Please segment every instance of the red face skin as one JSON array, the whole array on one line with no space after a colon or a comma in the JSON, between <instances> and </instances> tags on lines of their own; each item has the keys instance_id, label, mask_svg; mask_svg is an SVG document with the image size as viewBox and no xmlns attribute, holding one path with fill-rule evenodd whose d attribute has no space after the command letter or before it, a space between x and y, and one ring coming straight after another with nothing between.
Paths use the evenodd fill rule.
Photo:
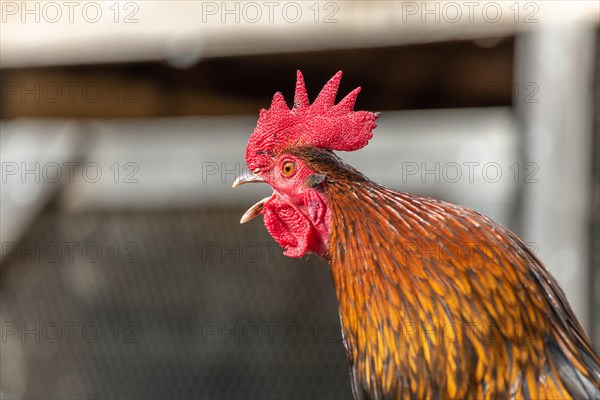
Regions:
<instances>
[{"instance_id":1,"label":"red face skin","mask_svg":"<svg viewBox=\"0 0 600 400\"><path fill-rule=\"evenodd\" d=\"M324 189L325 181L314 187L307 183L307 178L315 173L300 159L293 155L285 153L274 159L271 169L259 174L270 184L274 191L270 199L265 202L262 212L266 228L273 237L285 250L284 255L297 258L307 253L312 253L327 259L329 234L330 212Z\"/></svg>"}]
</instances>

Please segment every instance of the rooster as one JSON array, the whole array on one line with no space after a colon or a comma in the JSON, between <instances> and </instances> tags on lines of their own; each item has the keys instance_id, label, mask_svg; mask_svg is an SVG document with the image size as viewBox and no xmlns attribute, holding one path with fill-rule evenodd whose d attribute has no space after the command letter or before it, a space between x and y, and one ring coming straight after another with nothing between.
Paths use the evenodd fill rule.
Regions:
<instances>
[{"instance_id":1,"label":"rooster","mask_svg":"<svg viewBox=\"0 0 600 400\"><path fill-rule=\"evenodd\" d=\"M284 249L284 255L297 258L309 253L315 254L328 261L338 301L343 338L349 362L353 393L356 399L435 398L520 398L533 399L600 398L600 360L557 283L544 266L514 233L481 214L462 206L388 189L374 182L340 159L333 151L354 151L366 146L376 125L377 113L353 110L360 88L354 90L335 105L335 100L341 77L340 71L330 79L313 103L309 103L302 74L298 70L293 109L289 109L281 93L276 93L268 110L261 110L257 125L249 140L245 155L249 171L235 180L234 187L251 182L266 182L273 188L273 194L252 206L241 218L242 224L262 214L267 230Z\"/></svg>"}]
</instances>

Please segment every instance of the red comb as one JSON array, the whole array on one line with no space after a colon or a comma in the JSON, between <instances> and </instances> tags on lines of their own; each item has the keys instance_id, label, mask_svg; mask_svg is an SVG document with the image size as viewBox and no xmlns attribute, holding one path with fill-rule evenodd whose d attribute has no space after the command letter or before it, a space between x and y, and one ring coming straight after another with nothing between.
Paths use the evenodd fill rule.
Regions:
<instances>
[{"instance_id":1,"label":"red comb","mask_svg":"<svg viewBox=\"0 0 600 400\"><path fill-rule=\"evenodd\" d=\"M301 72L297 70L297 80L293 108L289 109L281 93L276 93L268 110L262 109L255 129L250 138L246 151L246 160L250 170L261 169L269 165L272 160L272 156L284 149L294 146L309 146L333 150L348 151L358 150L366 145L372 136L372 131L376 126L375 121L379 114L365 111L353 111L354 105L361 87L353 90L336 105L335 100L342 75L341 70L328 81L312 104L310 104Z\"/></svg>"}]
</instances>

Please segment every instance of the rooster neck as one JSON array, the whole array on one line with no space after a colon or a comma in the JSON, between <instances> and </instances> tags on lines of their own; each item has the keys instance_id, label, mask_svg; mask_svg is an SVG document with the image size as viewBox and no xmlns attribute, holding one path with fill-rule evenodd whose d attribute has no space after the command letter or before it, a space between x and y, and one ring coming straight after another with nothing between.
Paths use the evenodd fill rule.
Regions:
<instances>
[{"instance_id":1,"label":"rooster neck","mask_svg":"<svg viewBox=\"0 0 600 400\"><path fill-rule=\"evenodd\" d=\"M409 331L417 331L424 321L430 327L438 320L431 299L437 296L428 281L438 272L424 269L422 264L414 257L403 253L402 241L415 244L427 243L434 238L433 227L429 227L423 215L424 199L404 193L395 192L367 180L336 179L330 184L328 192L331 211L331 230L329 246L331 273L340 309L340 316L346 349L355 378L355 391L367 390L371 394L378 393L378 397L411 387L411 373L415 368L426 370L425 365L410 365L410 354L429 355L421 359L426 365L431 361L426 341L411 337ZM428 397L415 391L414 395L419 398Z\"/></svg>"},{"instance_id":2,"label":"rooster neck","mask_svg":"<svg viewBox=\"0 0 600 400\"><path fill-rule=\"evenodd\" d=\"M410 246L425 243L434 238L434 232L428 231L427 222L421 215L425 199L405 193L395 192L367 180L358 182L346 181L333 183L329 189L329 199L331 211L331 226L329 246L331 273L341 307L346 306L348 302L370 309L369 302L379 305L391 302L398 306L402 319L415 321L423 318L423 314L406 302L404 296L427 298L433 294L426 290L417 291L424 281L431 278L431 270L425 271L420 264L411 259L411 252L420 250Z\"/></svg>"},{"instance_id":3,"label":"rooster neck","mask_svg":"<svg viewBox=\"0 0 600 400\"><path fill-rule=\"evenodd\" d=\"M512 397L553 398L590 397L598 385L598 360L556 283L541 264L511 232L484 216L461 206L390 190L356 175L358 180L332 179L328 192L331 211L330 257L331 273L339 304L344 340L354 379L354 393L367 392L371 398L399 397L444 397L455 398ZM587 386L577 386L567 375L557 376L558 368L565 368ZM494 328L495 338L489 338L489 326Z\"/></svg>"}]
</instances>

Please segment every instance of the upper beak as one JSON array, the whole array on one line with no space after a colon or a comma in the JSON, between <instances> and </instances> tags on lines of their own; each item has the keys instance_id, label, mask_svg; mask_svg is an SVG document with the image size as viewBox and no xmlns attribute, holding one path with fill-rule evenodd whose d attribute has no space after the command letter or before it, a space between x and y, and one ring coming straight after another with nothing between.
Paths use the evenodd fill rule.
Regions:
<instances>
[{"instance_id":1,"label":"upper beak","mask_svg":"<svg viewBox=\"0 0 600 400\"><path fill-rule=\"evenodd\" d=\"M252 172L248 171L239 176L235 181L232 186L232 188L235 188L242 185L247 183L251 183L266 182L261 176L257 175Z\"/></svg>"}]
</instances>

